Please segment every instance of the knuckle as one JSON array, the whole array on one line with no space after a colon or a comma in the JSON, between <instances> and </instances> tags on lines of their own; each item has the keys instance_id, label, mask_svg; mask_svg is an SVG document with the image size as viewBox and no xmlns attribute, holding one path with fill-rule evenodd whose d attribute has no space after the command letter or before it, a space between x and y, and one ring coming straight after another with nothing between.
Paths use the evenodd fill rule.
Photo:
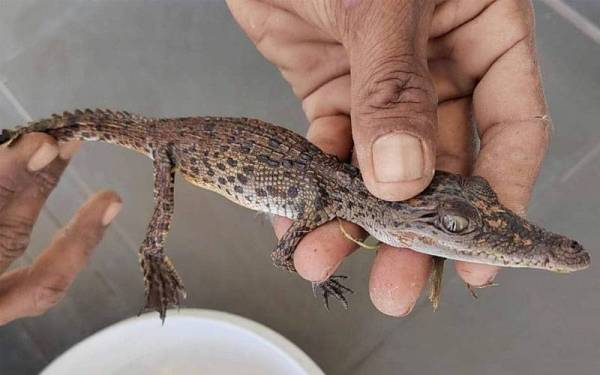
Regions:
<instances>
[{"instance_id":1,"label":"knuckle","mask_svg":"<svg viewBox=\"0 0 600 375\"><path fill-rule=\"evenodd\" d=\"M388 117L388 111L400 112L402 116L417 117L425 113L431 114L435 112L435 93L433 85L426 72L421 73L412 67L394 60L384 63L369 76L366 81L360 85L357 91L358 95L358 107L360 114L367 115L377 114Z\"/></svg>"},{"instance_id":2,"label":"knuckle","mask_svg":"<svg viewBox=\"0 0 600 375\"><path fill-rule=\"evenodd\" d=\"M97 231L93 230L86 230L80 235L80 239L85 248L90 250L92 249L97 245L101 238L100 234Z\"/></svg>"},{"instance_id":3,"label":"knuckle","mask_svg":"<svg viewBox=\"0 0 600 375\"><path fill-rule=\"evenodd\" d=\"M59 178L54 173L44 170L40 170L42 171L37 172L33 175L34 179L35 186L37 187L37 193L41 196L45 196L49 194L56 186L58 184Z\"/></svg>"},{"instance_id":4,"label":"knuckle","mask_svg":"<svg viewBox=\"0 0 600 375\"><path fill-rule=\"evenodd\" d=\"M302 108L306 116L309 121L314 121L316 118L325 116L335 114L334 110L331 106L325 99L322 91L323 87L319 88L311 94L302 100Z\"/></svg>"},{"instance_id":5,"label":"knuckle","mask_svg":"<svg viewBox=\"0 0 600 375\"><path fill-rule=\"evenodd\" d=\"M286 30L281 26L290 20L283 21L283 19L287 14L269 6L261 11L241 12L237 14L238 21L250 39L259 49L264 48L265 44L269 44L273 42L273 36L280 34L282 30Z\"/></svg>"},{"instance_id":6,"label":"knuckle","mask_svg":"<svg viewBox=\"0 0 600 375\"><path fill-rule=\"evenodd\" d=\"M265 44L269 44L273 40L269 37L271 36L270 29L267 25L268 21L268 18L263 20L259 23L254 23L254 27L249 27L245 30L251 40L256 46L260 50L265 48Z\"/></svg>"},{"instance_id":7,"label":"knuckle","mask_svg":"<svg viewBox=\"0 0 600 375\"><path fill-rule=\"evenodd\" d=\"M32 293L34 314L43 314L58 303L64 296L70 284L70 279L66 277L58 275L54 275L52 279L47 281L43 284L35 286Z\"/></svg>"},{"instance_id":8,"label":"knuckle","mask_svg":"<svg viewBox=\"0 0 600 375\"><path fill-rule=\"evenodd\" d=\"M322 30L326 30L330 34L339 39L344 35L351 31L350 26L350 16L342 1L317 1L315 2L303 2L306 10L316 26Z\"/></svg>"},{"instance_id":9,"label":"knuckle","mask_svg":"<svg viewBox=\"0 0 600 375\"><path fill-rule=\"evenodd\" d=\"M496 0L494 5L497 6L498 13L502 13L502 19L503 19L510 23L510 27L505 29L510 33L507 35L512 35L514 39L518 40L523 39L529 36L533 36L534 20L534 16L531 2L528 0L504 0L502 1Z\"/></svg>"},{"instance_id":10,"label":"knuckle","mask_svg":"<svg viewBox=\"0 0 600 375\"><path fill-rule=\"evenodd\" d=\"M77 228L73 225L69 225L64 229L61 237L64 239L67 245L74 244L78 244L83 247L90 250L97 245L101 238L101 233L93 228Z\"/></svg>"},{"instance_id":11,"label":"knuckle","mask_svg":"<svg viewBox=\"0 0 600 375\"><path fill-rule=\"evenodd\" d=\"M22 218L5 218L0 224L0 259L11 262L23 255L28 245L33 224L30 220Z\"/></svg>"},{"instance_id":12,"label":"knuckle","mask_svg":"<svg viewBox=\"0 0 600 375\"><path fill-rule=\"evenodd\" d=\"M17 181L14 175L7 174L0 176L0 208L4 206L14 195L17 191L18 187Z\"/></svg>"}]
</instances>

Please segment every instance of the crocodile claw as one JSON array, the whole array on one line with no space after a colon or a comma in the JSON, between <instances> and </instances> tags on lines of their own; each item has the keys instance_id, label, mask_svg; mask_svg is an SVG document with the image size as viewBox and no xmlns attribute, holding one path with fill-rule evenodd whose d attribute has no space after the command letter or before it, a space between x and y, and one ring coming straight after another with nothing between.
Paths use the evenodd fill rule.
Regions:
<instances>
[{"instance_id":1,"label":"crocodile claw","mask_svg":"<svg viewBox=\"0 0 600 375\"><path fill-rule=\"evenodd\" d=\"M329 311L329 297L332 296L336 299L341 302L345 309L349 308L348 307L348 302L346 296L343 294L350 293L354 293L352 289L349 288L342 284L339 280L343 280L348 278L348 276L342 275L333 275L328 279L322 282L313 282L312 285L313 293L316 297L319 292L322 296L325 308Z\"/></svg>"}]
</instances>

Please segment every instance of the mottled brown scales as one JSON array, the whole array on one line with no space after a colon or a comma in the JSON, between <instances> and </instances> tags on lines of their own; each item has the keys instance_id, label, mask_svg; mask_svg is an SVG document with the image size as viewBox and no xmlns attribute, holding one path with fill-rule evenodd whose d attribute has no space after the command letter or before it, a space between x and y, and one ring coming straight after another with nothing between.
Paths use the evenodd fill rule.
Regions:
<instances>
[{"instance_id":1,"label":"mottled brown scales","mask_svg":"<svg viewBox=\"0 0 600 375\"><path fill-rule=\"evenodd\" d=\"M44 132L62 141L77 139L113 143L138 151L153 159L155 180L154 185L155 209L144 241L140 249L140 260L144 274L147 301L146 308L155 308L164 320L167 306L178 306L185 295L182 281L164 252L164 243L173 215L174 175L176 171L193 184L218 193L244 207L287 217L295 221L271 253L274 265L295 272L292 259L296 246L306 233L337 217L350 221L362 227L379 240L393 246L410 248L439 257L503 266L538 268L566 272L582 269L589 265L590 257L577 242L537 227L502 206L487 182L482 177L464 177L438 171L429 187L417 197L403 202L389 202L378 199L367 191L357 168L321 151L303 137L287 129L255 119L220 117L196 117L165 119L155 119L128 113L105 110L80 110L37 121L11 130L3 130L0 142L8 144L18 136L31 132ZM344 293L351 291L340 283L342 276L334 276L325 282L313 284L314 291L322 293L325 298L332 295L346 304ZM439 294L441 265L435 274L433 294Z\"/></svg>"}]
</instances>

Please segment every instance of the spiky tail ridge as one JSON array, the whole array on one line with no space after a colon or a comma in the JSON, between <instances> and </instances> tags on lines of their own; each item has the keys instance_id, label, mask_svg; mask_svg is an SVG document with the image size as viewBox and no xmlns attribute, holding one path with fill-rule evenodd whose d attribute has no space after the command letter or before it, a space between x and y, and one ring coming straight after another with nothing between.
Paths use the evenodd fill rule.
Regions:
<instances>
[{"instance_id":1,"label":"spiky tail ridge","mask_svg":"<svg viewBox=\"0 0 600 375\"><path fill-rule=\"evenodd\" d=\"M87 109L71 112L65 112L61 115L54 114L49 118L31 122L12 129L3 129L0 135L0 145L11 143L24 134L35 132L47 133L60 141L80 140L91 141L103 141L121 145L145 153L149 151L148 139L149 129L157 120L122 111L114 111L103 109Z\"/></svg>"}]
</instances>

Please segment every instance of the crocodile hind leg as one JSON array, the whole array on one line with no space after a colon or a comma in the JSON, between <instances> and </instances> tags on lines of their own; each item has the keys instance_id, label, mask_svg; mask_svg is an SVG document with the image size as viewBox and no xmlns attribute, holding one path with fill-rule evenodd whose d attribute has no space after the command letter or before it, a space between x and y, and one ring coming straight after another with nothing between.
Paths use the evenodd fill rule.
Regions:
<instances>
[{"instance_id":1,"label":"crocodile hind leg","mask_svg":"<svg viewBox=\"0 0 600 375\"><path fill-rule=\"evenodd\" d=\"M153 152L154 164L154 196L155 206L153 215L147 229L147 233L140 250L140 262L144 276L146 300L144 310L153 309L157 311L164 322L166 311L169 306L178 306L185 297L185 292L182 281L168 257L164 253L164 246L165 238L169 230L174 208L174 166L167 149L161 149Z\"/></svg>"},{"instance_id":2,"label":"crocodile hind leg","mask_svg":"<svg viewBox=\"0 0 600 375\"><path fill-rule=\"evenodd\" d=\"M272 253L272 259L275 266L293 272L297 272L293 262L293 255L301 239L309 232L331 219L326 213L315 212L304 216L304 217L293 222L291 226L279 241ZM314 294L320 293L322 295L325 307L329 309L329 297L332 296L342 303L346 309L348 304L345 294L354 292L351 289L343 285L339 280L346 279L348 276L338 275L334 275L322 282L313 282L312 285Z\"/></svg>"}]
</instances>

